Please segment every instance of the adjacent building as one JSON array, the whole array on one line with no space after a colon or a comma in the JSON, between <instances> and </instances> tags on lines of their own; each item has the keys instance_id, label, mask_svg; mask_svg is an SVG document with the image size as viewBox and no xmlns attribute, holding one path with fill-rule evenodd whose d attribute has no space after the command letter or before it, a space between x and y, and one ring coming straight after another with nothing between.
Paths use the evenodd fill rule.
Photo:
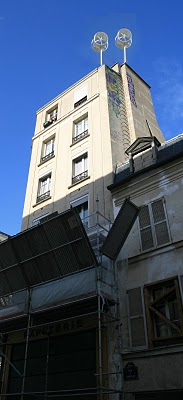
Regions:
<instances>
[{"instance_id":1,"label":"adjacent building","mask_svg":"<svg viewBox=\"0 0 183 400\"><path fill-rule=\"evenodd\" d=\"M121 349L124 372L124 395L126 400L161 400L173 398L177 400L182 399L183 393L183 286L183 218L182 209L183 187L183 135L180 135L162 144L154 137L138 138L128 149L129 161L117 168L113 184L109 187L113 198L115 214L117 214L126 197L130 198L140 209L139 218L135 223L119 256L117 265L120 302L119 300L122 344Z\"/></svg>"}]
</instances>

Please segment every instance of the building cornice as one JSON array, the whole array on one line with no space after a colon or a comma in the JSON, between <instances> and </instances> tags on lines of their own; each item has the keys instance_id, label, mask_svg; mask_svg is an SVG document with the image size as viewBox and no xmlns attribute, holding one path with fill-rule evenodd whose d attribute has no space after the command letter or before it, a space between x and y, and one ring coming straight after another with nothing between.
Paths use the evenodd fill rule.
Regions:
<instances>
[{"instance_id":1,"label":"building cornice","mask_svg":"<svg viewBox=\"0 0 183 400\"><path fill-rule=\"evenodd\" d=\"M99 68L101 68L104 66L97 68L88 74L84 77L82 78L71 86L62 92L58 95L43 106L39 109L37 110L36 115L43 111L49 107L49 109L52 105L53 104L63 97L64 95L68 93L72 90L74 89L82 83L86 81L86 80L92 76L97 72L98 72Z\"/></svg>"}]
</instances>

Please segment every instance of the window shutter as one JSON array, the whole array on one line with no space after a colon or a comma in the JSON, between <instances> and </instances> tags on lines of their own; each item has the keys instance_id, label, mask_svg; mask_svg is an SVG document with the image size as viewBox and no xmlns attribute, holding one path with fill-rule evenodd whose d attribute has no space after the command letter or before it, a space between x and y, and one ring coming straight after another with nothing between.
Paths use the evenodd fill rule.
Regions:
<instances>
[{"instance_id":1,"label":"window shutter","mask_svg":"<svg viewBox=\"0 0 183 400\"><path fill-rule=\"evenodd\" d=\"M161 199L153 203L152 204L152 211L155 229L157 244L158 246L169 242L170 241L169 234L168 230L166 216L163 201L162 199Z\"/></svg>"},{"instance_id":2,"label":"window shutter","mask_svg":"<svg viewBox=\"0 0 183 400\"><path fill-rule=\"evenodd\" d=\"M88 90L87 85L85 85L81 87L74 92L74 103L76 103L80 100L86 96L87 96L88 92Z\"/></svg>"},{"instance_id":3,"label":"window shutter","mask_svg":"<svg viewBox=\"0 0 183 400\"><path fill-rule=\"evenodd\" d=\"M142 250L146 250L154 247L152 231L150 218L148 206L143 206L145 207L142 207L140 212L139 215L139 221L141 238Z\"/></svg>"},{"instance_id":4,"label":"window shutter","mask_svg":"<svg viewBox=\"0 0 183 400\"><path fill-rule=\"evenodd\" d=\"M145 332L144 321L143 305L142 302L141 287L139 287L134 289L128 290L128 294L129 312L129 319L131 342L131 346L134 347L145 346L146 344Z\"/></svg>"}]
</instances>

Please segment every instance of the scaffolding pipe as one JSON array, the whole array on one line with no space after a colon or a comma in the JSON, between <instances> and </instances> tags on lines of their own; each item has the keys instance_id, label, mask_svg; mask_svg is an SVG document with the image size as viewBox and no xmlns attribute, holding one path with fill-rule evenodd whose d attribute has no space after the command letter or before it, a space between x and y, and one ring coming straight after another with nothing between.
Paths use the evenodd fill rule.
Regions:
<instances>
[{"instance_id":1,"label":"scaffolding pipe","mask_svg":"<svg viewBox=\"0 0 183 400\"><path fill-rule=\"evenodd\" d=\"M59 320L41 323L43 324L33 325L33 321L34 315L38 315L40 312L31 312L31 297L32 291L28 290L29 297L28 300L28 318L27 327L10 332L22 331L26 331L26 337L24 363L23 374L22 376L19 371L14 368L18 374L22 377L22 388L21 393L11 393L7 394L3 393L0 395L0 399L3 397L20 396L21 400L31 395L37 397L41 396L45 398L45 400L51 397L84 396L99 396L100 400L102 400L104 394L110 395L116 393L122 393L122 391L103 387L103 375L119 374L121 372L103 373L102 341L102 315L106 315L111 321L116 318L104 312L101 303L102 295L101 291L102 271L102 255L100 251L100 238L101 226L99 222L99 217L102 216L99 211L99 201L97 195L96 204L96 226L97 248L97 256L99 265L95 265L96 275L96 295L92 297L97 299L96 311L89 313L84 313L76 317L79 318L91 315L96 314L98 318L98 373L94 375L100 379L98 379L96 388L89 388L66 390L48 391L48 379L49 349L49 331L48 334L48 341L46 365L46 375L44 391L42 392L25 392L25 387L26 371L28 355L28 349L31 329L35 329L43 326L47 326L73 319L75 316ZM113 282L115 286L115 265L113 265L111 269L113 273ZM87 296L86 298L73 301L66 304L71 304L88 299ZM45 311L57 308L58 307L49 307L44 310ZM37 256L49 254L50 251L47 251ZM60 248L68 245L68 243L55 248ZM73 243L81 239L80 238L69 243ZM104 219L110 223L111 222L104 217ZM34 256L31 259L38 257ZM112 285L111 285L106 282L110 287ZM11 361L7 360L11 364ZM39 286L39 284L34 286ZM108 321L105 321L106 324ZM77 271L73 273L79 272Z\"/></svg>"},{"instance_id":2,"label":"scaffolding pipe","mask_svg":"<svg viewBox=\"0 0 183 400\"><path fill-rule=\"evenodd\" d=\"M24 398L25 379L26 373L27 360L28 350L29 340L30 326L31 316L30 312L31 300L31 293L29 289L29 293L28 308L29 313L28 318L27 332L26 336L25 353L24 363L23 374L22 385L21 400L25 399Z\"/></svg>"},{"instance_id":3,"label":"scaffolding pipe","mask_svg":"<svg viewBox=\"0 0 183 400\"><path fill-rule=\"evenodd\" d=\"M2 356L5 360L16 372L21 378L22 376L22 375L18 370L13 364L6 356L1 350L0 352L0 356Z\"/></svg>"}]
</instances>

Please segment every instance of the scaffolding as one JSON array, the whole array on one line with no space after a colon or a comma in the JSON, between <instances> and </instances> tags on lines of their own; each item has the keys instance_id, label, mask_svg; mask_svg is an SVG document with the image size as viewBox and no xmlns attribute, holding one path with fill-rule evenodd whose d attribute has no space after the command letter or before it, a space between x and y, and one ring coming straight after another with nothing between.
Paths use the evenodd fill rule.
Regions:
<instances>
[{"instance_id":1,"label":"scaffolding","mask_svg":"<svg viewBox=\"0 0 183 400\"><path fill-rule=\"evenodd\" d=\"M1 346L0 355L2 359L2 381L0 399L27 400L36 398L40 400L78 398L85 399L89 397L103 399L121 393L120 388L110 387L107 378L111 375L120 374L121 371L108 371L104 366L103 341L103 329L118 320L117 291L115 272L115 263L102 255L101 250L102 245L111 227L110 221L99 213L99 209L82 223L76 210L72 209L50 220L19 234L0 245L0 259L4 260L8 254L9 264L4 264L1 260L0 280L4 279L4 283L0 285L0 324ZM61 330L65 326L72 325L72 332L80 332L80 326L74 327L74 321L78 322L84 317L88 322L82 331L95 327L97 331L97 364L95 375L96 387L68 388L56 390L48 390L48 376L49 350L47 351L45 373L45 386L43 391L26 390L26 374L28 351L33 335L41 331L41 340L44 333L49 345L50 337L54 338L55 332L60 332L65 335L69 333ZM9 346L17 343L17 337L20 333L24 338L24 349L23 366L21 371L12 363L9 352ZM13 392L7 390L9 369L14 371L15 376L20 376L21 388ZM21 249L24 255L20 257Z\"/></svg>"}]
</instances>

